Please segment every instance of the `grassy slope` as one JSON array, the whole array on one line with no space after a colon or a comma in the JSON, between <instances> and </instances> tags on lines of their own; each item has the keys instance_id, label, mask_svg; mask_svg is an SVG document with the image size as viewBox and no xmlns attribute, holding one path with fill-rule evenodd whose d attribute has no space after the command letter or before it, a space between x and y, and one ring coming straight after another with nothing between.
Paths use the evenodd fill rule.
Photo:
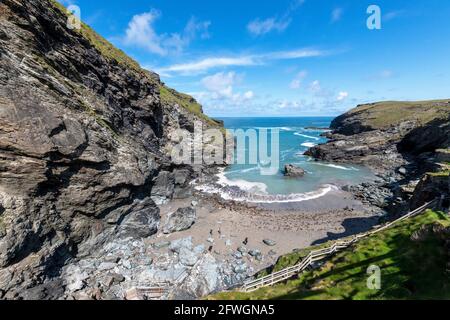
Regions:
<instances>
[{"instance_id":1,"label":"grassy slope","mask_svg":"<svg viewBox=\"0 0 450 320\"><path fill-rule=\"evenodd\" d=\"M437 223L450 226L450 218L441 213L428 211L424 214L406 221L401 222L387 230L362 240L353 247L335 255L319 269L305 273L297 279L271 287L261 289L255 292L246 294L238 292L220 293L208 299L336 299L450 299L450 276L445 273L448 257L441 240L433 236L422 242L413 242L410 238L411 234L422 226ZM381 268L382 276L382 287L380 291L369 290L366 285L367 277L366 271L369 266L375 264ZM275 269L281 269L297 262L296 253L280 260Z\"/></svg>"},{"instance_id":2,"label":"grassy slope","mask_svg":"<svg viewBox=\"0 0 450 320\"><path fill-rule=\"evenodd\" d=\"M128 56L121 50L115 47L82 21L81 26L80 34L84 37L109 61L114 61L123 66L136 72L142 76L145 76L158 86L160 90L160 96L163 104L172 104L176 103L190 112L212 125L218 125L215 121L203 114L201 105L192 97L188 95L180 93L167 87L159 81L159 78L154 74L141 68L137 62ZM65 7L55 0L50 0L51 3L60 11L64 14L68 14Z\"/></svg>"},{"instance_id":3,"label":"grassy slope","mask_svg":"<svg viewBox=\"0 0 450 320\"><path fill-rule=\"evenodd\" d=\"M406 102L388 101L362 105L349 111L346 115L354 116L363 120L362 122L375 129L384 128L397 125L401 122L412 120L417 120L420 124L425 124L435 119L442 118L450 116L450 104L446 103L450 100L432 100L428 101Z\"/></svg>"}]
</instances>

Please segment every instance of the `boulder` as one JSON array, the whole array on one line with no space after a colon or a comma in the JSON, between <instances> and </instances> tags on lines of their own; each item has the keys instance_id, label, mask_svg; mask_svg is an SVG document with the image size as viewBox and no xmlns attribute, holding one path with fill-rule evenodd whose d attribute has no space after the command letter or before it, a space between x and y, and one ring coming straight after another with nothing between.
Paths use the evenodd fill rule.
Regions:
<instances>
[{"instance_id":1,"label":"boulder","mask_svg":"<svg viewBox=\"0 0 450 320\"><path fill-rule=\"evenodd\" d=\"M174 176L171 172L163 171L154 179L151 193L151 197L154 202L159 205L163 204L171 200L174 194L175 186L175 180Z\"/></svg>"},{"instance_id":2,"label":"boulder","mask_svg":"<svg viewBox=\"0 0 450 320\"><path fill-rule=\"evenodd\" d=\"M285 168L284 175L287 177L292 177L296 178L298 177L302 177L306 174L305 170L304 170L301 168L291 164L289 164L285 166Z\"/></svg>"},{"instance_id":3,"label":"boulder","mask_svg":"<svg viewBox=\"0 0 450 320\"><path fill-rule=\"evenodd\" d=\"M142 201L137 200L134 206L130 209L131 211L124 219L120 226L119 231L120 229L119 235L124 238L146 238L156 233L158 229L160 218L159 210L150 199Z\"/></svg>"},{"instance_id":4,"label":"boulder","mask_svg":"<svg viewBox=\"0 0 450 320\"><path fill-rule=\"evenodd\" d=\"M273 240L269 239L264 239L263 242L265 245L270 246L276 246L277 242Z\"/></svg>"},{"instance_id":5,"label":"boulder","mask_svg":"<svg viewBox=\"0 0 450 320\"><path fill-rule=\"evenodd\" d=\"M188 229L195 223L196 219L196 210L190 206L185 208L181 208L174 212L168 215L164 226L163 231L166 234L183 231Z\"/></svg>"}]
</instances>

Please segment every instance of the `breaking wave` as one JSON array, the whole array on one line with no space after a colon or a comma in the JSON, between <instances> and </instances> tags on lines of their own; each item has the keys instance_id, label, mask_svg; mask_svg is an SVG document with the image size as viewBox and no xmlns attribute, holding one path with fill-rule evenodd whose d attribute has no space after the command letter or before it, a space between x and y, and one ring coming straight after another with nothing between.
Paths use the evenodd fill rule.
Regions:
<instances>
[{"instance_id":1,"label":"breaking wave","mask_svg":"<svg viewBox=\"0 0 450 320\"><path fill-rule=\"evenodd\" d=\"M302 144L301 145L301 146L308 147L308 148L312 148L316 146L316 144L311 142L306 142Z\"/></svg>"},{"instance_id":2,"label":"breaking wave","mask_svg":"<svg viewBox=\"0 0 450 320\"><path fill-rule=\"evenodd\" d=\"M313 139L317 141L321 139L320 138L312 136L307 135L300 133L297 132L293 134L295 135L303 137L310 139Z\"/></svg>"},{"instance_id":3,"label":"breaking wave","mask_svg":"<svg viewBox=\"0 0 450 320\"><path fill-rule=\"evenodd\" d=\"M242 179L236 180L231 180L227 178L223 172L222 172L217 175L218 179L216 183L198 185L194 188L199 191L211 194L218 194L225 200L241 202L266 204L277 203L291 203L300 202L317 199L324 196L330 192L340 190L336 186L328 184L321 187L317 190L303 193L296 193L284 195L280 194L272 195L267 193L267 184L256 182L250 182Z\"/></svg>"},{"instance_id":4,"label":"breaking wave","mask_svg":"<svg viewBox=\"0 0 450 320\"><path fill-rule=\"evenodd\" d=\"M339 165L333 164L329 164L317 162L315 162L311 164L328 167L342 170L351 171L359 171L359 169L352 167L347 167Z\"/></svg>"}]
</instances>

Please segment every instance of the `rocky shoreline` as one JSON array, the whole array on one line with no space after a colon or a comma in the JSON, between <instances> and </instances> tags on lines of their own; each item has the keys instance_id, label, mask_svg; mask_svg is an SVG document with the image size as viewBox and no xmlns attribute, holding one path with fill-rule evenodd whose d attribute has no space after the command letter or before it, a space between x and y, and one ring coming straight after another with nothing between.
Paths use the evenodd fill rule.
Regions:
<instances>
[{"instance_id":1,"label":"rocky shoreline","mask_svg":"<svg viewBox=\"0 0 450 320\"><path fill-rule=\"evenodd\" d=\"M305 154L321 161L358 164L366 166L372 170L378 178L373 182L366 182L360 185L352 186L345 186L344 190L351 192L358 199L364 202L381 208L394 217L407 212L438 196L448 194L449 188L439 183L428 185L428 193L422 192L423 185L422 181L428 177L427 173L439 171L441 161L438 150L450 147L450 101L446 100L437 101L412 103L391 102L362 105L335 119L331 126L332 131L326 134L329 142L309 149ZM403 115L396 118L390 114L403 111ZM419 116L430 117L429 113L434 114L432 119L422 120Z\"/></svg>"}]
</instances>

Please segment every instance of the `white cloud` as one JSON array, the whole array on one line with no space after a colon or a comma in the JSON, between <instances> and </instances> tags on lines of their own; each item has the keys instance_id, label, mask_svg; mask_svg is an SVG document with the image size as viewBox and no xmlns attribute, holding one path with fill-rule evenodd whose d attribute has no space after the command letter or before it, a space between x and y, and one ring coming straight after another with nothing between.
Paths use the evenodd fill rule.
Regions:
<instances>
[{"instance_id":1,"label":"white cloud","mask_svg":"<svg viewBox=\"0 0 450 320\"><path fill-rule=\"evenodd\" d=\"M384 71L380 72L379 76L382 78L391 78L393 76L393 72L390 70L382 70Z\"/></svg>"},{"instance_id":2,"label":"white cloud","mask_svg":"<svg viewBox=\"0 0 450 320\"><path fill-rule=\"evenodd\" d=\"M329 54L329 52L325 51L308 48L303 48L299 49L283 51L279 51L273 52L266 54L260 56L261 58L271 60L284 60L304 58L310 57L314 57L323 56Z\"/></svg>"},{"instance_id":3,"label":"white cloud","mask_svg":"<svg viewBox=\"0 0 450 320\"><path fill-rule=\"evenodd\" d=\"M250 22L247 26L247 30L252 34L257 36L265 34L275 30L281 32L285 30L289 25L292 19L280 19L273 17L272 18L268 18L264 20L261 20L258 18Z\"/></svg>"},{"instance_id":4,"label":"white cloud","mask_svg":"<svg viewBox=\"0 0 450 320\"><path fill-rule=\"evenodd\" d=\"M162 55L166 55L166 50L161 47L161 40L154 30L152 25L156 19L158 19L160 15L159 11L153 10L152 11L138 15L135 15L129 23L126 32L126 36L124 42L128 45L137 45L141 47L144 47L152 53L156 53Z\"/></svg>"},{"instance_id":5,"label":"white cloud","mask_svg":"<svg viewBox=\"0 0 450 320\"><path fill-rule=\"evenodd\" d=\"M275 16L264 19L257 18L248 23L247 28L248 32L254 36L258 36L266 34L275 31L282 32L288 28L292 20L291 16L304 2L304 0L293 0L284 14L279 17Z\"/></svg>"},{"instance_id":6,"label":"white cloud","mask_svg":"<svg viewBox=\"0 0 450 320\"><path fill-rule=\"evenodd\" d=\"M197 73L201 73L214 68L234 66L249 66L262 65L273 60L290 60L303 58L324 56L330 54L330 51L325 51L306 48L307 49L298 49L286 51L279 51L262 54L247 55L231 57L209 57L201 60L168 66L160 68L155 68L155 71L164 74L169 74L174 72L178 73L191 75Z\"/></svg>"},{"instance_id":7,"label":"white cloud","mask_svg":"<svg viewBox=\"0 0 450 320\"><path fill-rule=\"evenodd\" d=\"M247 91L246 93L245 91L244 97L246 100L250 100L254 98L254 96L255 96L253 91Z\"/></svg>"},{"instance_id":8,"label":"white cloud","mask_svg":"<svg viewBox=\"0 0 450 320\"><path fill-rule=\"evenodd\" d=\"M337 99L337 101L341 101L345 100L349 96L348 92L342 91L344 92L339 92Z\"/></svg>"},{"instance_id":9,"label":"white cloud","mask_svg":"<svg viewBox=\"0 0 450 320\"><path fill-rule=\"evenodd\" d=\"M331 18L331 22L333 23L339 21L342 17L343 13L343 9L341 8L336 8L332 11Z\"/></svg>"},{"instance_id":10,"label":"white cloud","mask_svg":"<svg viewBox=\"0 0 450 320\"><path fill-rule=\"evenodd\" d=\"M393 11L389 12L382 16L384 21L389 21L403 15L404 11L403 10L399 10L397 11Z\"/></svg>"},{"instance_id":11,"label":"white cloud","mask_svg":"<svg viewBox=\"0 0 450 320\"><path fill-rule=\"evenodd\" d=\"M317 93L321 91L322 90L321 85L319 80L317 80L313 81L310 85L310 89L313 93Z\"/></svg>"},{"instance_id":12,"label":"white cloud","mask_svg":"<svg viewBox=\"0 0 450 320\"><path fill-rule=\"evenodd\" d=\"M390 70L386 69L375 74L369 75L367 77L368 80L373 80L371 81L380 80L384 80L392 78L394 76L394 72Z\"/></svg>"},{"instance_id":13,"label":"white cloud","mask_svg":"<svg viewBox=\"0 0 450 320\"><path fill-rule=\"evenodd\" d=\"M253 91L249 90L245 92L235 92L235 86L240 84L243 78L243 76L231 71L229 72L221 72L205 77L201 81L201 83L207 91L192 93L205 107L218 106L222 108L227 107L233 108L241 105L244 103L248 103L256 97Z\"/></svg>"},{"instance_id":14,"label":"white cloud","mask_svg":"<svg viewBox=\"0 0 450 320\"><path fill-rule=\"evenodd\" d=\"M255 65L256 63L251 56L235 57L221 57L207 58L195 62L191 62L182 64L177 64L167 67L157 69L157 71L166 72L177 72L181 73L192 72L200 72L219 67L236 66L246 66Z\"/></svg>"},{"instance_id":15,"label":"white cloud","mask_svg":"<svg viewBox=\"0 0 450 320\"><path fill-rule=\"evenodd\" d=\"M231 98L233 94L233 85L238 81L238 77L235 72L229 72L227 73L222 72L203 78L201 82L206 89L220 96Z\"/></svg>"},{"instance_id":16,"label":"white cloud","mask_svg":"<svg viewBox=\"0 0 450 320\"><path fill-rule=\"evenodd\" d=\"M299 89L301 86L304 79L307 75L307 72L305 71L300 71L291 82L290 84L290 88L293 89Z\"/></svg>"},{"instance_id":17,"label":"white cloud","mask_svg":"<svg viewBox=\"0 0 450 320\"><path fill-rule=\"evenodd\" d=\"M155 21L161 17L160 11L152 9L151 11L133 16L132 20L129 23L126 32L125 37L123 41L125 45L132 45L143 48L152 53L164 56L170 54L179 54L196 38L198 33L202 39L209 37L208 29L210 25L210 21L205 21L197 22L196 18L193 17L189 20L184 29L181 33L161 34L157 33L154 27Z\"/></svg>"}]
</instances>

